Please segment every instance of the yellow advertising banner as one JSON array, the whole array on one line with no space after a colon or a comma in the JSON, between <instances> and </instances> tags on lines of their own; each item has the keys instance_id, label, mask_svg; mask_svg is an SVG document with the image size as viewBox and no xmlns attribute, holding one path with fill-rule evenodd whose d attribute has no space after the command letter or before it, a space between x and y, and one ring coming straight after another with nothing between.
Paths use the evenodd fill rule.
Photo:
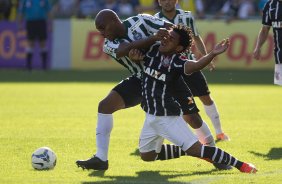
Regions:
<instances>
[{"instance_id":1,"label":"yellow advertising banner","mask_svg":"<svg viewBox=\"0 0 282 184\"><path fill-rule=\"evenodd\" d=\"M207 50L211 50L216 43L225 38L230 38L230 46L228 50L223 54L217 57L215 61L217 68L225 68L248 69L246 70L255 69L274 69L274 55L273 53L274 47L272 31L271 30L267 40L264 45L262 49L262 53L261 60L255 60L252 55L253 51L255 47L257 37L262 25L260 21L248 20L250 21L235 21L231 23L226 23L222 21L198 21L197 26L207 48Z\"/></svg>"},{"instance_id":2,"label":"yellow advertising banner","mask_svg":"<svg viewBox=\"0 0 282 184\"><path fill-rule=\"evenodd\" d=\"M72 53L71 60L71 69L86 69L93 70L98 69L96 70L105 69L122 69L122 66L116 62L111 58L104 53L103 52L103 47L104 39L95 28L94 22L89 20L72 20L72 26L71 30L72 30L71 36L72 42L71 55Z\"/></svg>"},{"instance_id":3,"label":"yellow advertising banner","mask_svg":"<svg viewBox=\"0 0 282 184\"><path fill-rule=\"evenodd\" d=\"M263 47L262 54L262 59L258 61L252 57L252 53L255 46L257 36L261 26L260 20L252 21L236 21L228 24L222 21L197 21L197 26L207 48L207 50L211 50L216 43L225 38L230 38L230 48L222 55L215 59L217 69L244 69L248 70L257 69L273 69L274 61L273 51L274 47L272 33L269 36ZM122 66L120 65L111 58L103 53L103 43L104 39L100 36L98 31L95 28L94 22L90 20L72 20L72 57L71 65L73 69L100 69L122 69ZM195 53L197 53L195 47L194 49Z\"/></svg>"}]
</instances>

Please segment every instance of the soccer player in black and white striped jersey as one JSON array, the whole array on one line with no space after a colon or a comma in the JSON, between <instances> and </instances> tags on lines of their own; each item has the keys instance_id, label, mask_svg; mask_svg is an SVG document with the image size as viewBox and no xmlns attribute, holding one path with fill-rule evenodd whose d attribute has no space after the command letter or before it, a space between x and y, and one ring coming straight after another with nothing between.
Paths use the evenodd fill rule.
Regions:
<instances>
[{"instance_id":1,"label":"soccer player in black and white striped jersey","mask_svg":"<svg viewBox=\"0 0 282 184\"><path fill-rule=\"evenodd\" d=\"M205 159L211 162L233 166L242 172L249 173L256 173L256 168L251 164L240 161L226 152L219 148L202 145L188 127L182 117L183 113L182 108L179 103L175 101L173 92L175 87L183 87L174 84L183 76L190 75L196 71L198 71L206 66L218 55L226 51L229 45L229 40L224 40L215 46L213 50L208 54L204 56L196 62L190 61L179 53L191 48L192 41L191 30L181 25L173 27L169 32L168 36L163 38L161 43L158 42L151 46L150 50L143 56L141 51L135 49L130 52L130 58L134 61L138 62L143 62L144 68L142 75L142 99L141 106L146 113L146 117L139 141L139 149L141 157L144 161L166 160L179 157L186 154L192 156ZM187 96L187 103L191 109L196 108L195 104L192 97ZM168 151L163 143L164 138L175 144L174 147L170 146ZM186 83L182 81L184 85Z\"/></svg>"},{"instance_id":2,"label":"soccer player in black and white striped jersey","mask_svg":"<svg viewBox=\"0 0 282 184\"><path fill-rule=\"evenodd\" d=\"M155 42L156 37L151 35L156 32L159 38L164 37L168 30L158 28L171 26L171 24L155 17L149 15L143 14L128 18L128 19L122 22L114 12L106 9L99 12L95 20L96 29L106 38L103 51L112 57L130 71L132 75L121 82L111 90L107 97L102 100L99 104L98 111L98 118L96 132L97 153L89 159L85 160L79 160L75 163L80 167L87 169L102 170L108 170L108 153L110 134L113 127L113 120L112 113L121 109L132 107L140 104L142 95L141 92L141 86L140 73L144 70L142 65L131 62L127 56L131 48L147 48ZM202 120L198 113L184 115L184 117L188 117L190 125L201 127L195 130L200 133L197 134L203 144L215 145L214 140L208 127ZM180 87L176 95L179 101L184 101L183 100ZM220 169L230 169L225 167L221 167L220 164L215 166ZM199 110L195 108L194 111Z\"/></svg>"},{"instance_id":3,"label":"soccer player in black and white striped jersey","mask_svg":"<svg viewBox=\"0 0 282 184\"><path fill-rule=\"evenodd\" d=\"M255 59L260 59L261 53L261 48L262 46L265 42L268 36L270 28L272 27L273 31L273 35L275 46L274 52L275 62L274 83L275 84L282 86L282 0L269 0L265 5L263 10L262 23L263 25L259 33L257 41L256 46L253 53Z\"/></svg>"},{"instance_id":4,"label":"soccer player in black and white striped jersey","mask_svg":"<svg viewBox=\"0 0 282 184\"><path fill-rule=\"evenodd\" d=\"M201 71L197 71L191 75L184 77L186 83L192 92L193 96L198 96L204 106L205 111L212 123L215 130L217 140L230 140L228 136L223 132L219 115L217 108L213 99L211 98L210 93L206 79L204 75ZM158 0L159 4L161 7L161 12L156 13L154 16L177 25L180 24L190 27L193 33L193 39L196 47L202 56L206 55L207 51L202 39L197 30L195 23L194 17L190 11L185 11L181 9L176 9L176 6L179 0ZM191 52L187 53L188 58L194 60L194 53ZM212 62L209 66L211 70L215 68Z\"/></svg>"}]
</instances>

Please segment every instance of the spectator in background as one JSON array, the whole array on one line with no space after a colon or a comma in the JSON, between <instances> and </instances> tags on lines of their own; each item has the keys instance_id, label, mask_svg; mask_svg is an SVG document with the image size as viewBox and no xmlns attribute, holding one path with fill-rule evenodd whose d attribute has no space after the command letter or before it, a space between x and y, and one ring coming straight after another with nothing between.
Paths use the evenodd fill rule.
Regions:
<instances>
[{"instance_id":1,"label":"spectator in background","mask_svg":"<svg viewBox=\"0 0 282 184\"><path fill-rule=\"evenodd\" d=\"M130 1L131 0L120 0L120 2L118 8L118 12L121 17L128 17L134 14L134 7Z\"/></svg>"},{"instance_id":2,"label":"spectator in background","mask_svg":"<svg viewBox=\"0 0 282 184\"><path fill-rule=\"evenodd\" d=\"M12 1L10 0L0 0L0 20L7 20L5 21L9 20L11 12L12 5Z\"/></svg>"},{"instance_id":3,"label":"spectator in background","mask_svg":"<svg viewBox=\"0 0 282 184\"><path fill-rule=\"evenodd\" d=\"M219 12L223 6L226 1L227 0L206 0L204 1L205 11L208 13L212 15L213 15Z\"/></svg>"},{"instance_id":4,"label":"spectator in background","mask_svg":"<svg viewBox=\"0 0 282 184\"><path fill-rule=\"evenodd\" d=\"M100 5L101 5L99 1L95 0L96 1L92 0L80 0L78 15L79 18L82 18L91 17L97 14L100 9L101 9Z\"/></svg>"},{"instance_id":5,"label":"spectator in background","mask_svg":"<svg viewBox=\"0 0 282 184\"><path fill-rule=\"evenodd\" d=\"M33 53L35 42L37 39L39 41L40 51L43 67L46 71L47 67L47 49L46 45L47 35L47 27L48 19L50 19L50 13L51 7L48 0L22 0L20 1L19 12L19 24L21 28L24 20L25 20L26 26L25 26L27 33L27 37L28 45L26 49L26 53L27 67L28 70L32 70L32 63Z\"/></svg>"},{"instance_id":6,"label":"spectator in background","mask_svg":"<svg viewBox=\"0 0 282 184\"><path fill-rule=\"evenodd\" d=\"M223 16L223 15L227 16L226 18L227 22L231 22L232 20L245 19L250 18L248 17L254 14L255 7L254 9L254 4L253 0L228 0L223 6L221 10L217 16Z\"/></svg>"},{"instance_id":7,"label":"spectator in background","mask_svg":"<svg viewBox=\"0 0 282 184\"><path fill-rule=\"evenodd\" d=\"M117 0L105 0L103 4L101 5L103 5L103 9L110 9L116 12L118 12L118 4Z\"/></svg>"},{"instance_id":8,"label":"spectator in background","mask_svg":"<svg viewBox=\"0 0 282 184\"><path fill-rule=\"evenodd\" d=\"M77 15L78 10L79 6L79 0L56 0L58 1L54 2L54 6L52 10L52 13L55 18L70 18L75 15Z\"/></svg>"}]
</instances>

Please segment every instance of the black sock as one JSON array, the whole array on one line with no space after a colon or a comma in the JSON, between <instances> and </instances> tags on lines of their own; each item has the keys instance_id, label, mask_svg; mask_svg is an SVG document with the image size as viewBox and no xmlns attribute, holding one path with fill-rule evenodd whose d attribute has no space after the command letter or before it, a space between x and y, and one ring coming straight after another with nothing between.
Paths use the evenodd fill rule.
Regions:
<instances>
[{"instance_id":1,"label":"black sock","mask_svg":"<svg viewBox=\"0 0 282 184\"><path fill-rule=\"evenodd\" d=\"M43 66L43 69L46 70L47 68L47 52L46 51L42 51L41 53L41 57Z\"/></svg>"},{"instance_id":2,"label":"black sock","mask_svg":"<svg viewBox=\"0 0 282 184\"><path fill-rule=\"evenodd\" d=\"M218 163L226 165L230 165L235 167L240 170L240 169L243 164L244 163L240 161L236 159L236 158L224 151L219 148L215 147L205 146L203 144L203 155L200 156L205 159L209 159L211 161L215 163Z\"/></svg>"},{"instance_id":3,"label":"black sock","mask_svg":"<svg viewBox=\"0 0 282 184\"><path fill-rule=\"evenodd\" d=\"M171 159L178 158L181 156L186 155L186 154L179 146L168 144L163 144L161 150L156 159L157 160L167 160Z\"/></svg>"},{"instance_id":4,"label":"black sock","mask_svg":"<svg viewBox=\"0 0 282 184\"><path fill-rule=\"evenodd\" d=\"M27 66L26 66L28 70L32 70L32 61L33 53L31 52L27 52L26 58L27 62Z\"/></svg>"}]
</instances>

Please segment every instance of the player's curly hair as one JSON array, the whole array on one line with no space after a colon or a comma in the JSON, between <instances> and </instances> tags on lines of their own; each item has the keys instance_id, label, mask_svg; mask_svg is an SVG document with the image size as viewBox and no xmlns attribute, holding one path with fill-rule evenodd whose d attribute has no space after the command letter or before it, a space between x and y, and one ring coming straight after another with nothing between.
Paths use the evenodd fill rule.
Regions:
<instances>
[{"instance_id":1,"label":"player's curly hair","mask_svg":"<svg viewBox=\"0 0 282 184\"><path fill-rule=\"evenodd\" d=\"M191 29L191 28L188 27L182 24L177 24L179 25L175 25L172 27L174 32L178 33L180 35L179 42L180 45L183 46L183 50L182 52L186 51L190 51L193 41L192 40L193 33Z\"/></svg>"}]
</instances>

